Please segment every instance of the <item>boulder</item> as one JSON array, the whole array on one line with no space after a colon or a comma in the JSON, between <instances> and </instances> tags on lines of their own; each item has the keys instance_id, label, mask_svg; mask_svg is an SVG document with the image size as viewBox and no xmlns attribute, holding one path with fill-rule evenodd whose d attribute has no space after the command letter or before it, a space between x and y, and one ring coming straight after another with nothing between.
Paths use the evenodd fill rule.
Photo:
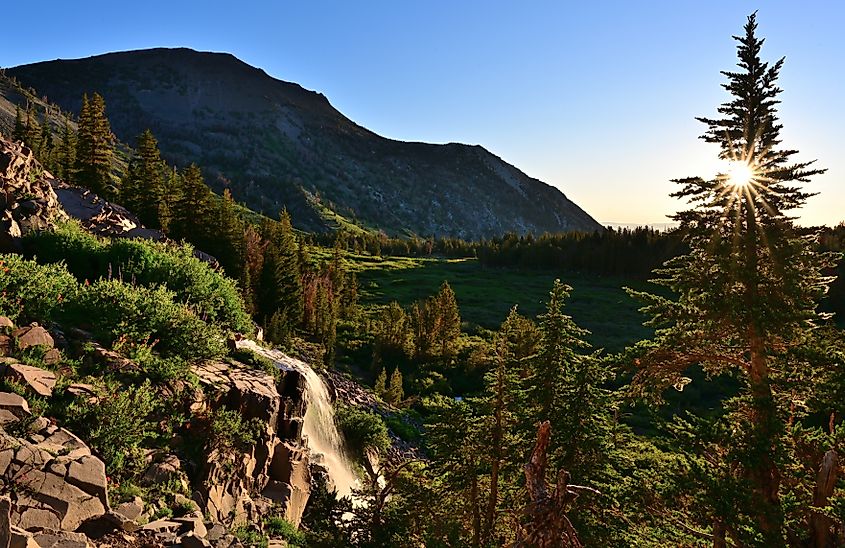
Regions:
<instances>
[{"instance_id":1,"label":"boulder","mask_svg":"<svg viewBox=\"0 0 845 548\"><path fill-rule=\"evenodd\" d=\"M28 403L24 398L16 394L4 392L0 392L0 426L18 421L31 415Z\"/></svg>"},{"instance_id":2,"label":"boulder","mask_svg":"<svg viewBox=\"0 0 845 548\"><path fill-rule=\"evenodd\" d=\"M91 404L95 404L99 402L99 397L95 387L93 385L80 383L75 383L70 385L66 388L66 392L72 395L76 398L82 399Z\"/></svg>"},{"instance_id":3,"label":"boulder","mask_svg":"<svg viewBox=\"0 0 845 548\"><path fill-rule=\"evenodd\" d=\"M140 519L144 511L144 502L140 497L136 496L132 501L125 502L120 504L114 508L114 513L119 515L126 520L137 521Z\"/></svg>"},{"instance_id":4,"label":"boulder","mask_svg":"<svg viewBox=\"0 0 845 548\"><path fill-rule=\"evenodd\" d=\"M92 546L87 536L81 533L45 529L40 531L33 533L33 538L39 547L44 548L87 548Z\"/></svg>"},{"instance_id":5,"label":"boulder","mask_svg":"<svg viewBox=\"0 0 845 548\"><path fill-rule=\"evenodd\" d=\"M49 530L60 531L74 531L87 521L101 517L108 511L107 487L104 463L90 454L90 449L77 437L66 430L42 422L35 422L27 438L16 438L0 431L0 447L7 448L0 451L0 483L10 486L12 506L11 524L24 530L37 531Z\"/></svg>"},{"instance_id":6,"label":"boulder","mask_svg":"<svg viewBox=\"0 0 845 548\"><path fill-rule=\"evenodd\" d=\"M178 482L186 491L190 486L187 474L183 471L180 459L175 454L165 454L154 461L146 470L141 480L142 484L147 485L152 485L171 482Z\"/></svg>"},{"instance_id":7,"label":"boulder","mask_svg":"<svg viewBox=\"0 0 845 548\"><path fill-rule=\"evenodd\" d=\"M31 150L22 144L13 142L0 137L0 201L3 207L0 211L0 251L21 251L21 237L30 231L48 228L54 225L57 221L67 218L51 185L52 176L40 166Z\"/></svg>"},{"instance_id":8,"label":"boulder","mask_svg":"<svg viewBox=\"0 0 845 548\"><path fill-rule=\"evenodd\" d=\"M0 315L0 329L9 328L13 329L14 328L14 324L8 317Z\"/></svg>"},{"instance_id":9,"label":"boulder","mask_svg":"<svg viewBox=\"0 0 845 548\"><path fill-rule=\"evenodd\" d=\"M5 374L5 378L15 381L25 386L33 394L47 398L51 397L53 389L56 383L56 377L54 373L33 366L17 363L8 365Z\"/></svg>"},{"instance_id":10,"label":"boulder","mask_svg":"<svg viewBox=\"0 0 845 548\"><path fill-rule=\"evenodd\" d=\"M8 335L0 333L0 356L8 356L12 353L13 349L13 338Z\"/></svg>"},{"instance_id":11,"label":"boulder","mask_svg":"<svg viewBox=\"0 0 845 548\"><path fill-rule=\"evenodd\" d=\"M9 548L40 548L34 539L32 534L22 529L12 526L10 533L10 541Z\"/></svg>"},{"instance_id":12,"label":"boulder","mask_svg":"<svg viewBox=\"0 0 845 548\"><path fill-rule=\"evenodd\" d=\"M5 497L0 497L0 548L8 548L11 540L11 523L10 518L11 506L11 502L9 498L4 496Z\"/></svg>"},{"instance_id":13,"label":"boulder","mask_svg":"<svg viewBox=\"0 0 845 548\"><path fill-rule=\"evenodd\" d=\"M211 548L211 543L207 540L191 532L179 538L180 545L186 548Z\"/></svg>"},{"instance_id":14,"label":"boulder","mask_svg":"<svg viewBox=\"0 0 845 548\"><path fill-rule=\"evenodd\" d=\"M49 348L54 348L54 340L48 331L37 324L31 325L14 330L11 334L17 341L17 349L22 350L36 346L43 346Z\"/></svg>"}]
</instances>

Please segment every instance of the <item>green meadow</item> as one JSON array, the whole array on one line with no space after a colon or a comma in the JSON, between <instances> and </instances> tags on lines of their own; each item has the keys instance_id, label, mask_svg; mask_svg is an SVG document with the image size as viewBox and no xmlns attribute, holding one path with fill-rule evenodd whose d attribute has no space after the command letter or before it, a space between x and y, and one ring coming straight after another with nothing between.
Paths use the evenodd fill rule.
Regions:
<instances>
[{"instance_id":1,"label":"green meadow","mask_svg":"<svg viewBox=\"0 0 845 548\"><path fill-rule=\"evenodd\" d=\"M628 296L623 287L630 286L638 289L657 288L645 282L566 272L484 268L474 259L449 259L394 257L384 258L361 254L349 254L345 257L349 268L358 274L362 304L366 306L386 304L394 300L406 306L435 293L443 281L448 281L456 293L465 331L497 328L515 304L523 315L534 317L543 311L549 291L556 277L573 287L568 307L569 313L579 325L591 331L590 342L595 346L612 352L621 350L624 346L650 335L651 330L642 325L644 318L638 311L640 304Z\"/></svg>"}]
</instances>

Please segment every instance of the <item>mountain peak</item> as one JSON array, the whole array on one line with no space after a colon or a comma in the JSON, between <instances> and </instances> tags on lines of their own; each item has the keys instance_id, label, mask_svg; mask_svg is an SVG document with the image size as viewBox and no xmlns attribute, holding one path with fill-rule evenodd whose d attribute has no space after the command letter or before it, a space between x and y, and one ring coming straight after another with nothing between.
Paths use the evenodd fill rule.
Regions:
<instances>
[{"instance_id":1,"label":"mountain peak","mask_svg":"<svg viewBox=\"0 0 845 548\"><path fill-rule=\"evenodd\" d=\"M230 188L237 199L272 216L286 206L302 229L319 229L331 226L338 216L391 233L482 238L510 232L556 232L572 230L602 230L601 226L557 189L528 176L479 145L414 143L386 139L356 124L334 109L324 95L303 88L298 84L279 80L227 53L200 52L187 48L157 48L100 55L83 59L49 61L7 69L7 73L69 110L79 112L82 93L96 91L104 95L112 127L120 139L131 143L143 129L150 128L157 135L164 157L179 165L195 162L203 167L213 186Z\"/></svg>"}]
</instances>

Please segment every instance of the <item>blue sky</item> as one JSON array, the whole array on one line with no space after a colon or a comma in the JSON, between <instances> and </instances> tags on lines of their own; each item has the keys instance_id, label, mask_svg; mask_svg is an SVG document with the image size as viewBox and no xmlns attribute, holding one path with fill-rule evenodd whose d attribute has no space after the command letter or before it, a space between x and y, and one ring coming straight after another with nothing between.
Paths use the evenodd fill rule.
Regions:
<instances>
[{"instance_id":1,"label":"blue sky","mask_svg":"<svg viewBox=\"0 0 845 548\"><path fill-rule=\"evenodd\" d=\"M675 189L669 178L716 173L715 150L697 139L703 128L693 117L712 114L724 98L719 71L732 68L736 57L730 35L740 33L746 14L759 9L760 34L768 38L763 53L766 59L788 58L781 79L785 145L801 150L803 159L817 158L830 172L814 181L811 189L820 192L800 213L803 224L834 224L845 220L845 160L842 131L845 126L845 42L841 37L845 2L756 0L575 2L491 0L366 1L166 2L11 2L3 8L5 21L29 21L5 26L0 66L158 46L184 46L202 50L230 52L276 77L324 93L341 112L365 127L395 139L480 144L530 174L558 187L601 222L660 223L681 205L667 195Z\"/></svg>"}]
</instances>

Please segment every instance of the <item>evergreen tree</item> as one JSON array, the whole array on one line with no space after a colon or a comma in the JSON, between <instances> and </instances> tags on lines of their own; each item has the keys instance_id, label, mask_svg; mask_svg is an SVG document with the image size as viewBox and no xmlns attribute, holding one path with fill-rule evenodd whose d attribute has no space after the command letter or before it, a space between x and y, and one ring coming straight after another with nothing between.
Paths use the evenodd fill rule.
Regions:
<instances>
[{"instance_id":1,"label":"evergreen tree","mask_svg":"<svg viewBox=\"0 0 845 548\"><path fill-rule=\"evenodd\" d=\"M67 182L71 182L74 180L73 171L75 163L75 156L76 142L75 133L71 130L69 120L65 118L62 131L62 137L57 149L57 168L58 176Z\"/></svg>"},{"instance_id":2,"label":"evergreen tree","mask_svg":"<svg viewBox=\"0 0 845 548\"><path fill-rule=\"evenodd\" d=\"M26 131L21 112L19 105L16 105L16 110L15 121L12 135L12 139L15 141L24 142L26 137Z\"/></svg>"},{"instance_id":3,"label":"evergreen tree","mask_svg":"<svg viewBox=\"0 0 845 548\"><path fill-rule=\"evenodd\" d=\"M437 336L440 356L447 358L453 356L456 351L456 343L460 335L461 321L456 299L455 294L448 282L444 281L441 286L436 298L436 304L438 320L437 324L438 328Z\"/></svg>"},{"instance_id":4,"label":"evergreen tree","mask_svg":"<svg viewBox=\"0 0 845 548\"><path fill-rule=\"evenodd\" d=\"M97 92L90 99L84 94L79 120L76 156L76 182L105 197L112 197L117 193L111 176L111 167L114 150L113 138L108 120L105 114L105 101Z\"/></svg>"},{"instance_id":5,"label":"evergreen tree","mask_svg":"<svg viewBox=\"0 0 845 548\"><path fill-rule=\"evenodd\" d=\"M387 377L385 368L381 368L377 377L375 381L374 387L374 391L377 396L381 398L385 398L387 393L386 382L387 384Z\"/></svg>"},{"instance_id":6,"label":"evergreen tree","mask_svg":"<svg viewBox=\"0 0 845 548\"><path fill-rule=\"evenodd\" d=\"M173 205L173 232L176 237L185 239L201 247L208 243L209 235L208 226L209 220L212 216L213 204L212 205L213 193L205 182L200 168L195 164L191 164L181 172L181 191L180 195Z\"/></svg>"},{"instance_id":7,"label":"evergreen tree","mask_svg":"<svg viewBox=\"0 0 845 548\"><path fill-rule=\"evenodd\" d=\"M243 262L243 239L244 235L243 222L238 214L234 200L229 189L225 189L221 200L218 201L215 213L213 217L215 221L212 225L215 231L210 235L215 244L211 248L212 252L230 277L238 279L242 276Z\"/></svg>"},{"instance_id":8,"label":"evergreen tree","mask_svg":"<svg viewBox=\"0 0 845 548\"><path fill-rule=\"evenodd\" d=\"M796 185L824 172L808 162L795 161L796 150L782 149L776 108L781 90L776 84L784 59L770 65L759 58L763 40L756 36L756 16L751 14L738 41L739 71L727 72L724 87L733 97L718 109L721 118L699 118L708 127L702 139L720 146L720 158L728 162L724 173L710 179L696 177L677 180L682 188L674 196L688 199L693 207L674 216L683 228L690 252L667 263L658 281L678 296L676 300L641 294L656 325L663 326L654 342L644 345L634 386L650 393L690 382L682 373L697 364L710 374L732 373L742 380L742 394L726 403L729 434L721 439L720 464L732 473L733 491L726 512L715 510L715 542L724 544L725 528L742 536L742 514L750 515L756 525L756 537L734 538L739 543L760 543L772 546L785 543L782 488L789 457L785 419L795 401L783 396L794 393L795 376L812 367L807 358L798 359L793 353L824 318L815 308L829 281L822 272L834 264L834 256L817 251L815 232L796 229L787 213L801 206L809 195Z\"/></svg>"},{"instance_id":9,"label":"evergreen tree","mask_svg":"<svg viewBox=\"0 0 845 548\"><path fill-rule=\"evenodd\" d=\"M170 219L170 209L169 202L171 198L168 194L165 179L165 164L161 158L157 141L150 130L146 130L138 136L136 153L130 164L129 170L121 188L121 200L125 206L135 213L144 225L150 228L159 228L166 232Z\"/></svg>"},{"instance_id":10,"label":"evergreen tree","mask_svg":"<svg viewBox=\"0 0 845 548\"><path fill-rule=\"evenodd\" d=\"M29 103L26 114L26 121L24 127L24 143L38 155L40 148L40 138L41 134L40 127L36 118L33 104Z\"/></svg>"},{"instance_id":11,"label":"evergreen tree","mask_svg":"<svg viewBox=\"0 0 845 548\"><path fill-rule=\"evenodd\" d=\"M387 396L386 398L389 404L398 405L404 400L403 377L398 367L396 367L390 377L389 385L387 391Z\"/></svg>"}]
</instances>

